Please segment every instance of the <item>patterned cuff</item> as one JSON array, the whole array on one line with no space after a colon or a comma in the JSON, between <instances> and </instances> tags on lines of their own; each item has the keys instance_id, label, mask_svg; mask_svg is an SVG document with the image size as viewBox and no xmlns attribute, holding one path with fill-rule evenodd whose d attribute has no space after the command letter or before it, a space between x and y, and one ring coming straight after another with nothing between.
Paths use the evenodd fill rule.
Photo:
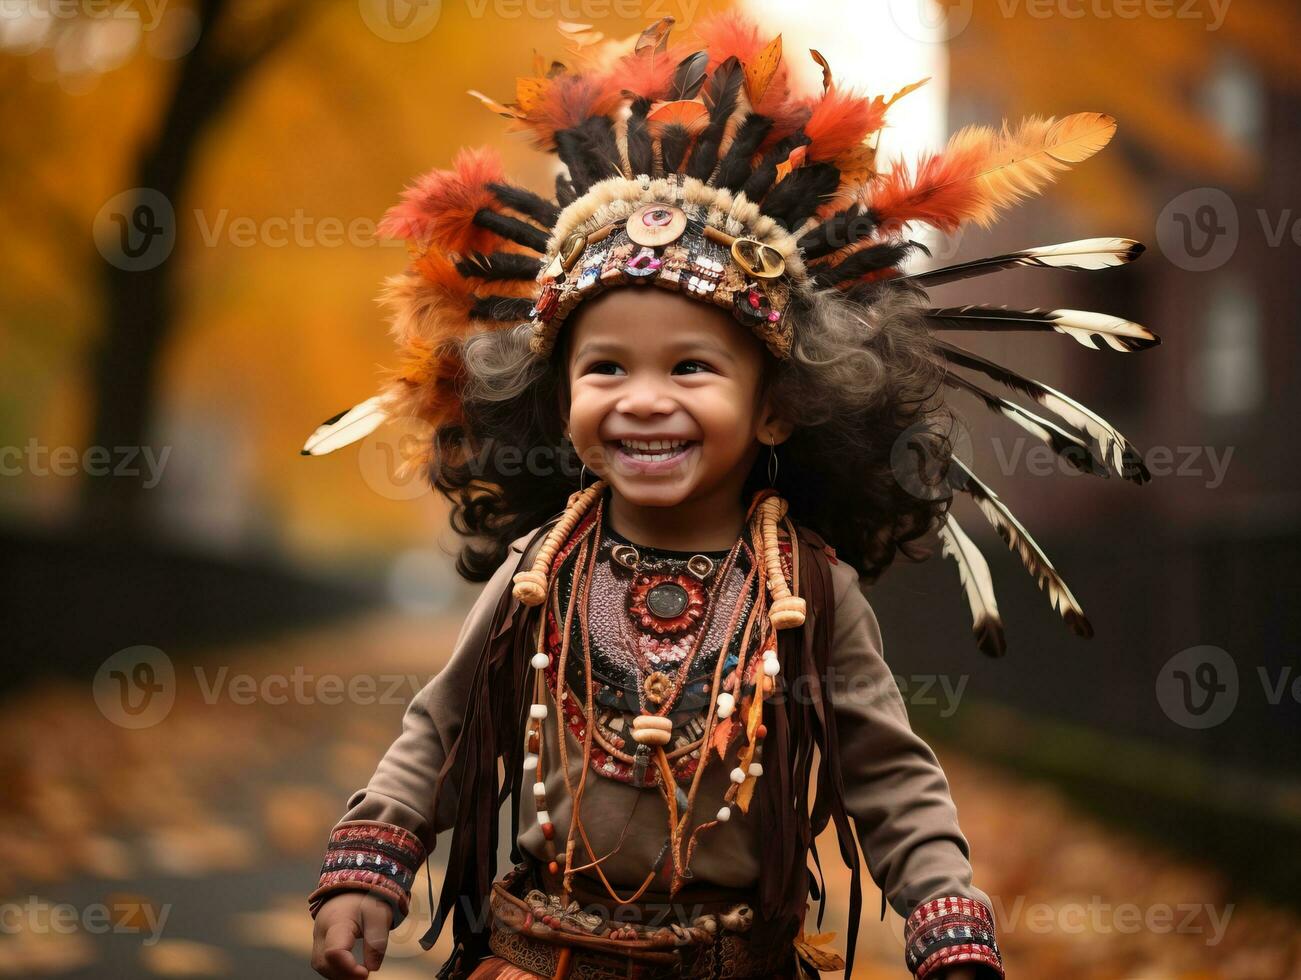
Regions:
<instances>
[{"instance_id":1,"label":"patterned cuff","mask_svg":"<svg viewBox=\"0 0 1301 980\"><path fill-rule=\"evenodd\" d=\"M925 980L950 967L960 965L976 967L978 976L992 980L1004 980L1004 971L996 940L992 913L981 903L969 898L949 897L930 901L917 907L908 918L905 925L906 965L918 980Z\"/></svg>"},{"instance_id":2,"label":"patterned cuff","mask_svg":"<svg viewBox=\"0 0 1301 980\"><path fill-rule=\"evenodd\" d=\"M314 918L324 900L342 891L364 891L388 903L393 909L392 928L397 928L409 911L410 892L417 872L426 855L426 849L418 837L403 827L379 821L347 821L337 825L331 833L317 888L308 896L309 910Z\"/></svg>"}]
</instances>

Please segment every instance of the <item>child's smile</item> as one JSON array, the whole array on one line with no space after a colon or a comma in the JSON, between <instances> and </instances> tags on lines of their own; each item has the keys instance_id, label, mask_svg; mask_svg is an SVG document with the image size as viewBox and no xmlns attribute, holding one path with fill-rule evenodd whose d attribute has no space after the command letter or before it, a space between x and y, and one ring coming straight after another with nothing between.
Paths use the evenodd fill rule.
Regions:
<instances>
[{"instance_id":1,"label":"child's smile","mask_svg":"<svg viewBox=\"0 0 1301 980\"><path fill-rule=\"evenodd\" d=\"M762 444L784 439L788 431L771 419L766 400L759 397L765 354L762 343L725 311L656 288L612 290L582 305L566 328L570 437L579 456L591 471L610 482L615 529L647 544L674 534L676 526L706 528L722 542L738 530L742 519L741 489Z\"/></svg>"}]
</instances>

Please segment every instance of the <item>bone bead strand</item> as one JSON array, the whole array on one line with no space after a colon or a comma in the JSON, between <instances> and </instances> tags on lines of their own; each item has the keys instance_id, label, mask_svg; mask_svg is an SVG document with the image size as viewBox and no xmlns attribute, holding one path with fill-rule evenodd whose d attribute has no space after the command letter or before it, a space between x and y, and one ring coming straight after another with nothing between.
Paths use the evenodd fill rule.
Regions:
<instances>
[{"instance_id":1,"label":"bone bead strand","mask_svg":"<svg viewBox=\"0 0 1301 980\"><path fill-rule=\"evenodd\" d=\"M599 498L605 487L604 480L598 480L589 487L570 496L566 509L562 517L547 535L535 558L532 568L518 573L513 577L513 596L526 606L537 606L545 602L548 590L548 579L547 572L558 552L582 517Z\"/></svg>"},{"instance_id":2,"label":"bone bead strand","mask_svg":"<svg viewBox=\"0 0 1301 980\"><path fill-rule=\"evenodd\" d=\"M778 543L777 523L785 514L788 506L786 500L773 494L761 503L761 522L763 557L766 567L769 590L772 600L769 609L769 618L774 628L779 630L803 626L806 614L805 599L791 594L782 568Z\"/></svg>"}]
</instances>

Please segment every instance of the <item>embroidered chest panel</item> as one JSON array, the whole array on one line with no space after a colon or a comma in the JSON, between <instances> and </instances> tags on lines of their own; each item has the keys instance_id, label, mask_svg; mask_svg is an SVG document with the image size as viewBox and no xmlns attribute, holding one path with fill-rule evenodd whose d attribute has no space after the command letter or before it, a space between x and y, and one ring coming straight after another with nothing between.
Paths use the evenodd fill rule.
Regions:
<instances>
[{"instance_id":1,"label":"embroidered chest panel","mask_svg":"<svg viewBox=\"0 0 1301 980\"><path fill-rule=\"evenodd\" d=\"M597 775L639 785L653 785L655 768L638 761L630 723L637 715L658 714L672 722L671 739L663 748L676 781L689 781L700 763L714 683L741 703L753 690L759 659L755 654L770 629L764 609L755 610L759 577L751 574L756 557L748 541L742 541L732 567L725 568L726 552L703 552L704 559L688 563L689 554L635 546L640 568L629 568L629 543L607 529L593 528L601 534L586 600L586 633L578 609L583 597L571 601L578 563L572 553L562 552L547 616L545 636L551 663L544 674L552 694L556 693L565 616L572 606L560 702L567 727L581 743L586 736L587 671L590 662L594 722L590 763ZM783 540L783 562L789 570L789 542Z\"/></svg>"}]
</instances>

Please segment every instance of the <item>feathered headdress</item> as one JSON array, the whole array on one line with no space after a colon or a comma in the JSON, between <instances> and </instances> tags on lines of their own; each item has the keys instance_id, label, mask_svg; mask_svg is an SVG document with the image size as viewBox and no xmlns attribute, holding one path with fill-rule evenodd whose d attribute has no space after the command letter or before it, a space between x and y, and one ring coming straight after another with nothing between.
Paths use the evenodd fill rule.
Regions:
<instances>
[{"instance_id":1,"label":"feathered headdress","mask_svg":"<svg viewBox=\"0 0 1301 980\"><path fill-rule=\"evenodd\" d=\"M821 93L801 98L791 93L779 36L766 40L754 24L732 11L698 25L699 46L671 44L669 17L622 43L579 44L575 66L537 61L533 76L517 79L515 102L503 104L470 92L565 165L550 199L508 182L492 149L462 149L449 170L433 170L409 187L381 225L382 233L407 240L411 266L387 282L384 293L405 365L378 395L320 425L302 451L319 456L364 437L389 418L417 416L434 426L459 421L463 377L458 344L471 333L531 321L533 352L548 357L565 316L585 297L615 285L652 284L731 310L779 358L789 357L793 338L784 310L797 293L812 303L831 289L869 305L894 289L914 291L1015 267L1098 270L1126 264L1144 250L1127 238L1100 238L1032 248L905 276L899 267L917 246L900 236L905 226L921 223L951 234L969 221L982 225L1104 147L1115 133L1115 120L1101 112L1026 119L1013 128L967 127L914 164L878 168L874 143L891 105L926 80L884 99L839 86L825 57L810 51L823 72ZM970 396L1047 444L1080 470L1144 482L1150 477L1134 447L1109 423L1065 394L937 338L932 345L950 388ZM924 309L918 331L1057 331L1086 346L1132 353L1160 343L1145 327L1119 318L1083 311L963 306ZM954 489L967 494L1037 580L1070 629L1087 637L1092 631L1082 609L1050 561L993 490L955 457L947 477ZM981 650L996 656L1006 647L988 564L950 514L939 530L943 551L957 563ZM984 386L1006 387L1060 418L1057 423ZM583 26L561 25L573 37Z\"/></svg>"}]
</instances>

